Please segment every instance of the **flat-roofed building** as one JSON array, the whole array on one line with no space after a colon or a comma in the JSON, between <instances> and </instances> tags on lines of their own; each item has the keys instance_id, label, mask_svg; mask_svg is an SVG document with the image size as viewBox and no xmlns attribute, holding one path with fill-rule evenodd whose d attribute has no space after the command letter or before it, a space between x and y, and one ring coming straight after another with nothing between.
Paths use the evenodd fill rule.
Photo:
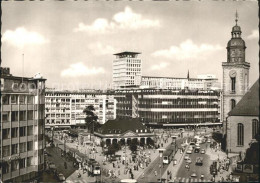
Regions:
<instances>
[{"instance_id":1,"label":"flat-roofed building","mask_svg":"<svg viewBox=\"0 0 260 183\"><path fill-rule=\"evenodd\" d=\"M211 90L171 90L149 89L137 90L120 90L116 91L115 96L117 103L117 118L141 118L143 123L148 125L171 126L204 125L221 125L220 120L220 92Z\"/></svg>"},{"instance_id":2,"label":"flat-roofed building","mask_svg":"<svg viewBox=\"0 0 260 183\"><path fill-rule=\"evenodd\" d=\"M124 52L113 54L117 57L116 58L113 62L113 85L114 89L118 89L131 87L135 87L135 86L139 87L141 82L142 68L142 60L137 56L141 53L135 52L130 52L126 51Z\"/></svg>"},{"instance_id":3,"label":"flat-roofed building","mask_svg":"<svg viewBox=\"0 0 260 183\"><path fill-rule=\"evenodd\" d=\"M178 90L187 88L193 90L195 89L200 90L209 90L216 86L217 82L217 78L213 77L209 78L206 77L202 78L188 78L166 77L145 76L144 75L143 77L142 75L140 88L143 89L147 89L151 88L158 89L167 89Z\"/></svg>"},{"instance_id":4,"label":"flat-roofed building","mask_svg":"<svg viewBox=\"0 0 260 183\"><path fill-rule=\"evenodd\" d=\"M11 76L9 68L1 68L1 112L0 135L0 177L3 182L25 182L38 176L38 173L44 170L44 150L45 146L44 137L44 116L45 102L44 98L45 92L45 79L38 74L34 78Z\"/></svg>"},{"instance_id":5,"label":"flat-roofed building","mask_svg":"<svg viewBox=\"0 0 260 183\"><path fill-rule=\"evenodd\" d=\"M46 113L46 117L45 121L47 129L53 126L56 128L69 128L73 126L80 125L84 125L86 115L82 112L86 106L93 105L95 109L95 112L98 117L98 123L104 124L107 120L111 119L115 119L115 114L116 116L115 109L115 102L114 95L106 92L96 91L62 91L48 90L45 95L45 99L46 107L45 109Z\"/></svg>"}]
</instances>

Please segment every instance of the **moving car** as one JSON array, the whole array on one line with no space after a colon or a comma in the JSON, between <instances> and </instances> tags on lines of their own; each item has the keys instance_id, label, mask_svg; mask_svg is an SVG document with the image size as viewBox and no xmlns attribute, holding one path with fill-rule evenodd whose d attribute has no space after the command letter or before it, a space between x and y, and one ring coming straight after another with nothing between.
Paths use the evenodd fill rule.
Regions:
<instances>
[{"instance_id":1,"label":"moving car","mask_svg":"<svg viewBox=\"0 0 260 183\"><path fill-rule=\"evenodd\" d=\"M192 163L191 159L190 158L186 160L186 163L190 163L188 164Z\"/></svg>"},{"instance_id":2,"label":"moving car","mask_svg":"<svg viewBox=\"0 0 260 183\"><path fill-rule=\"evenodd\" d=\"M196 173L194 171L191 175L191 177L197 177Z\"/></svg>"},{"instance_id":3,"label":"moving car","mask_svg":"<svg viewBox=\"0 0 260 183\"><path fill-rule=\"evenodd\" d=\"M197 156L195 165L202 166L203 164L203 158L202 157L198 157Z\"/></svg>"},{"instance_id":4,"label":"moving car","mask_svg":"<svg viewBox=\"0 0 260 183\"><path fill-rule=\"evenodd\" d=\"M189 149L189 151L188 149L186 153L188 154L192 154L192 150Z\"/></svg>"},{"instance_id":5,"label":"moving car","mask_svg":"<svg viewBox=\"0 0 260 183\"><path fill-rule=\"evenodd\" d=\"M189 155L185 155L184 160L185 160L189 159Z\"/></svg>"},{"instance_id":6,"label":"moving car","mask_svg":"<svg viewBox=\"0 0 260 183\"><path fill-rule=\"evenodd\" d=\"M194 151L194 153L199 153L200 152L200 148L198 148L196 147Z\"/></svg>"},{"instance_id":7,"label":"moving car","mask_svg":"<svg viewBox=\"0 0 260 183\"><path fill-rule=\"evenodd\" d=\"M201 154L205 154L205 149L201 149Z\"/></svg>"},{"instance_id":8,"label":"moving car","mask_svg":"<svg viewBox=\"0 0 260 183\"><path fill-rule=\"evenodd\" d=\"M65 181L65 176L61 173L59 173L58 176L59 181Z\"/></svg>"}]
</instances>

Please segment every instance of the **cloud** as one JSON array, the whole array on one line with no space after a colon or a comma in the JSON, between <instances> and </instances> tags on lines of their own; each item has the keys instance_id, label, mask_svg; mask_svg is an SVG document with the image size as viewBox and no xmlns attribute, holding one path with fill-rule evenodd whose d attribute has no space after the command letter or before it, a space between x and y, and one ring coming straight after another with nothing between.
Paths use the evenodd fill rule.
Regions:
<instances>
[{"instance_id":1,"label":"cloud","mask_svg":"<svg viewBox=\"0 0 260 183\"><path fill-rule=\"evenodd\" d=\"M115 30L135 30L143 28L159 27L161 25L160 24L158 20L147 19L143 18L141 14L134 13L130 7L125 7L125 8L124 12L119 12L114 15L111 22L110 23L107 19L101 18L96 19L91 25L86 25L83 23L79 23L78 27L74 29L74 32L78 32L82 31L92 33L110 33L114 31Z\"/></svg>"},{"instance_id":2,"label":"cloud","mask_svg":"<svg viewBox=\"0 0 260 183\"><path fill-rule=\"evenodd\" d=\"M112 55L115 51L115 50L112 46L108 45L104 45L99 42L98 43L92 44L91 43L88 47L94 54L99 55L108 55L106 54Z\"/></svg>"},{"instance_id":3,"label":"cloud","mask_svg":"<svg viewBox=\"0 0 260 183\"><path fill-rule=\"evenodd\" d=\"M10 30L5 31L2 38L2 42L6 42L14 46L18 47L22 47L26 45L37 45L43 44L48 42L48 40L46 39L40 34L36 32L32 32L28 31L23 27L20 27L15 30L14 31Z\"/></svg>"},{"instance_id":4,"label":"cloud","mask_svg":"<svg viewBox=\"0 0 260 183\"><path fill-rule=\"evenodd\" d=\"M64 77L72 77L85 76L94 75L98 74L103 73L105 72L103 68L101 67L96 68L94 67L90 68L86 67L83 63L79 62L79 63L72 64L66 69L61 72L61 76Z\"/></svg>"},{"instance_id":5,"label":"cloud","mask_svg":"<svg viewBox=\"0 0 260 183\"><path fill-rule=\"evenodd\" d=\"M252 39L259 39L259 30L255 29L256 30L252 30L252 32L247 38L251 40Z\"/></svg>"},{"instance_id":6,"label":"cloud","mask_svg":"<svg viewBox=\"0 0 260 183\"><path fill-rule=\"evenodd\" d=\"M153 65L151 66L151 70L159 70L164 68L168 66L169 64L170 63L161 62L163 63Z\"/></svg>"},{"instance_id":7,"label":"cloud","mask_svg":"<svg viewBox=\"0 0 260 183\"><path fill-rule=\"evenodd\" d=\"M180 44L179 46L171 46L169 49L159 50L152 53L152 56L159 57L163 57L171 59L174 58L180 60L188 59L193 58L201 57L201 54L204 54L216 51L222 49L224 49L219 45L215 45L205 44L197 45L192 42L192 40L188 39Z\"/></svg>"}]
</instances>

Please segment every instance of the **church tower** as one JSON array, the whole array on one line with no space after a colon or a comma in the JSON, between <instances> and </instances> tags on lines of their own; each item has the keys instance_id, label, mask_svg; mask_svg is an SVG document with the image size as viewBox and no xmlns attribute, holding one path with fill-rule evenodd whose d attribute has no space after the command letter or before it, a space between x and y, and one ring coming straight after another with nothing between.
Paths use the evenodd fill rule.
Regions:
<instances>
[{"instance_id":1,"label":"church tower","mask_svg":"<svg viewBox=\"0 0 260 183\"><path fill-rule=\"evenodd\" d=\"M240 26L237 25L238 15L236 11L236 25L232 27L231 38L227 45L227 62L222 62L223 74L223 83L222 87L223 91L222 114L223 121L226 121L228 114L235 106L245 94L248 88L249 82L249 73L250 63L246 62L245 53L246 48L245 41L241 37L242 32ZM225 129L225 125L224 126Z\"/></svg>"}]
</instances>

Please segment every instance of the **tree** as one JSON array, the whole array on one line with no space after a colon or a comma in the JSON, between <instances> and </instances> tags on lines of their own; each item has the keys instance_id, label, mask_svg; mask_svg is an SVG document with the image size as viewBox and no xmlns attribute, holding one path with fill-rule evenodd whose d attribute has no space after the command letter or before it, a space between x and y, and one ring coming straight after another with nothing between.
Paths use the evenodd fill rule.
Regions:
<instances>
[{"instance_id":1,"label":"tree","mask_svg":"<svg viewBox=\"0 0 260 183\"><path fill-rule=\"evenodd\" d=\"M138 142L137 139L133 139L132 141L131 139L131 143L129 145L130 150L133 152L135 152L137 150L137 146Z\"/></svg>"},{"instance_id":2,"label":"tree","mask_svg":"<svg viewBox=\"0 0 260 183\"><path fill-rule=\"evenodd\" d=\"M95 113L95 109L93 105L89 105L88 107L87 105L83 111L83 113L87 114L86 115L86 118L85 119L86 125L88 129L92 134L93 132L94 131L101 126L97 121L98 120L98 116Z\"/></svg>"}]
</instances>

